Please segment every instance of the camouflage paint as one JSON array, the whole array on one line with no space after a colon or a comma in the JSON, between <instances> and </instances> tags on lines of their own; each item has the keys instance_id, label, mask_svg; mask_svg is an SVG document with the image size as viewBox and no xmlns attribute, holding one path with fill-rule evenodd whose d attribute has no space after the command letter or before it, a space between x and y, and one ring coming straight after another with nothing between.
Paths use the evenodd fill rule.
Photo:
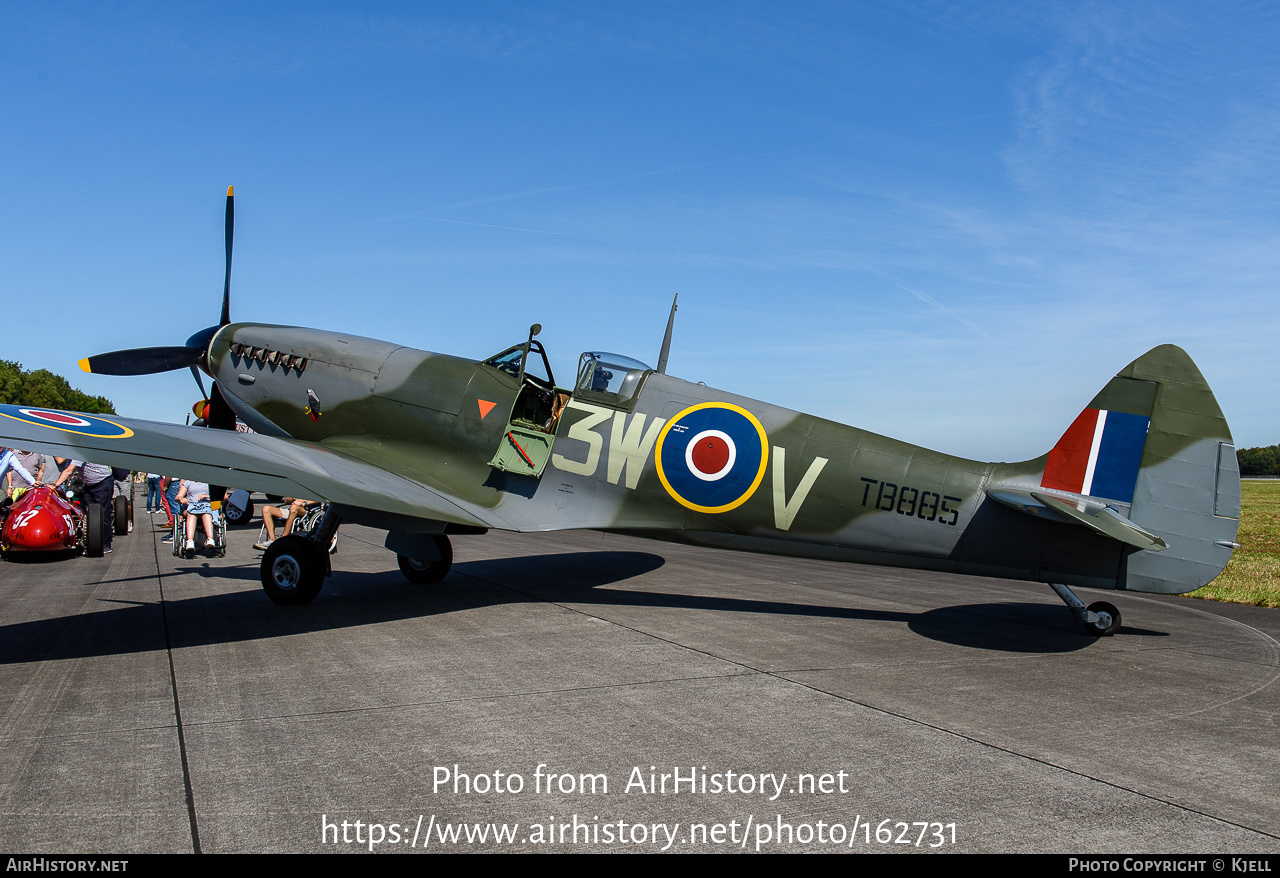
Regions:
<instances>
[{"instance_id":1,"label":"camouflage paint","mask_svg":"<svg viewBox=\"0 0 1280 878\"><path fill-rule=\"evenodd\" d=\"M98 458L168 470L175 460L244 488L280 492L281 484L339 504L343 517L399 532L434 533L446 525L540 531L574 528L609 529L737 549L1100 587L1182 592L1204 583L1226 564L1238 516L1239 490L1228 430L1212 394L1186 353L1171 346L1159 347L1130 364L1089 405L1097 409L1152 414L1132 506L1116 512L1169 542L1168 552L1140 551L1065 516L1043 516L993 500L987 490L1039 491L1048 457L1017 463L986 463L959 458L654 372L644 372L638 392L621 405L610 405L607 394L579 392L547 435L549 462L539 479L490 466L500 448L520 389L515 377L486 364L339 333L257 324L229 324L212 337L207 366L237 413L264 436L223 436L120 419L140 434L129 441L108 442L64 434L51 441L42 427L22 425L22 440L102 450ZM678 427L701 410L739 412L758 427L760 468L724 499L700 501L695 481L680 487L658 471L657 456ZM711 471L725 459L724 441L736 448L752 433L730 436L729 421L697 425L715 446ZM175 454L172 446L185 435L191 446ZM663 458L678 470L682 457Z\"/></svg>"}]
</instances>

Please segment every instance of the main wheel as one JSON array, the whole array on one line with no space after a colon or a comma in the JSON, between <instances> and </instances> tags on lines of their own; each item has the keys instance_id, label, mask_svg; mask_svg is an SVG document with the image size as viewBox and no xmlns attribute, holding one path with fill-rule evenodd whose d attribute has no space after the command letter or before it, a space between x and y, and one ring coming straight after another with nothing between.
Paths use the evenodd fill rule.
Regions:
<instances>
[{"instance_id":1,"label":"main wheel","mask_svg":"<svg viewBox=\"0 0 1280 878\"><path fill-rule=\"evenodd\" d=\"M451 568L453 557L451 543L446 535L436 535L434 539L441 558L437 561L423 561L409 558L403 555L398 555L398 562L401 572L409 581L417 583L433 583L441 581L448 573Z\"/></svg>"},{"instance_id":2,"label":"main wheel","mask_svg":"<svg viewBox=\"0 0 1280 878\"><path fill-rule=\"evenodd\" d=\"M85 554L91 557L103 557L105 547L105 526L102 508L98 503L93 502L88 505L86 512L86 529Z\"/></svg>"},{"instance_id":3,"label":"main wheel","mask_svg":"<svg viewBox=\"0 0 1280 878\"><path fill-rule=\"evenodd\" d=\"M1121 623L1121 614L1115 606L1107 602L1100 601L1089 605L1087 609L1099 616L1099 621L1092 623L1086 623L1084 627L1088 634L1095 637L1110 636L1120 629Z\"/></svg>"},{"instance_id":4,"label":"main wheel","mask_svg":"<svg viewBox=\"0 0 1280 878\"><path fill-rule=\"evenodd\" d=\"M113 505L113 525L115 535L125 536L130 532L130 504L127 497L121 495L114 498Z\"/></svg>"},{"instance_id":5,"label":"main wheel","mask_svg":"<svg viewBox=\"0 0 1280 878\"><path fill-rule=\"evenodd\" d=\"M254 512L254 505L252 501L248 500L243 510L237 510L237 508L229 503L224 504L224 510L228 526L237 526L246 523L251 520Z\"/></svg>"},{"instance_id":6,"label":"main wheel","mask_svg":"<svg viewBox=\"0 0 1280 878\"><path fill-rule=\"evenodd\" d=\"M263 588L271 600L281 605L296 605L310 603L321 591L326 568L326 558L312 541L296 535L289 535L276 540L268 547L261 562L260 575Z\"/></svg>"}]
</instances>

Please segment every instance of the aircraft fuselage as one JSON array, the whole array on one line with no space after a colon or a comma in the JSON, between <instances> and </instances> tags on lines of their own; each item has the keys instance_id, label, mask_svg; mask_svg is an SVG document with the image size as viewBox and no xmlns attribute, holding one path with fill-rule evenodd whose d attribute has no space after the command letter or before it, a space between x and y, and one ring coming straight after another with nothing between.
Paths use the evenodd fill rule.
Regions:
<instances>
[{"instance_id":1,"label":"aircraft fuselage","mask_svg":"<svg viewBox=\"0 0 1280 878\"><path fill-rule=\"evenodd\" d=\"M495 452L504 446L518 466L523 434L508 434L521 386L516 376L488 364L333 332L255 324L231 324L220 331L210 347L210 369L241 419L258 432L289 436L354 453L408 478L434 484L493 511L515 530L532 531L577 527L617 530L728 548L1115 588L1124 581L1123 547L1088 531L1026 517L990 501L984 489L994 481L1035 480L1045 460L997 465L962 459L648 370L638 376L628 398L589 390L582 375L547 435L549 459L537 477L494 466Z\"/></svg>"}]
</instances>

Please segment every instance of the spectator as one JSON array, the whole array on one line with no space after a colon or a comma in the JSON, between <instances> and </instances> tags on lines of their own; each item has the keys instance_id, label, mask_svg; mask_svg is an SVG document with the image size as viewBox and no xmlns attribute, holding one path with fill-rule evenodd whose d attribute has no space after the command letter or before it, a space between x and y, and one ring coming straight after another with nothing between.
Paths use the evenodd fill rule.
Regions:
<instances>
[{"instance_id":1,"label":"spectator","mask_svg":"<svg viewBox=\"0 0 1280 878\"><path fill-rule=\"evenodd\" d=\"M0 474L4 480L4 494L7 498L15 488L30 488L41 483L39 478L30 474L17 456L23 452L0 450L5 453L0 454Z\"/></svg>"},{"instance_id":2,"label":"spectator","mask_svg":"<svg viewBox=\"0 0 1280 878\"><path fill-rule=\"evenodd\" d=\"M104 555L112 552L112 539L114 532L114 512L113 495L115 480L112 467L105 465L72 460L53 485L56 489L66 482L79 468L84 488L86 502L98 503L102 509Z\"/></svg>"},{"instance_id":3,"label":"spectator","mask_svg":"<svg viewBox=\"0 0 1280 878\"><path fill-rule=\"evenodd\" d=\"M3 476L5 486L4 493L7 497L14 488L20 487L25 488L41 483L39 476L33 477L18 457L26 452L11 450L3 450L3 454L0 454L0 476Z\"/></svg>"},{"instance_id":4,"label":"spectator","mask_svg":"<svg viewBox=\"0 0 1280 878\"><path fill-rule=\"evenodd\" d=\"M22 473L15 469L9 474L11 479L11 488L18 489L22 491L43 483L43 475L45 467L44 456L37 452L22 451L15 449L13 453L15 462L21 464Z\"/></svg>"},{"instance_id":5,"label":"spectator","mask_svg":"<svg viewBox=\"0 0 1280 878\"><path fill-rule=\"evenodd\" d=\"M216 547L213 532L213 523L210 490L208 484L183 479L177 495L178 502L186 505L185 533L186 537L184 550L188 558L194 557L195 547L194 541L197 517L199 518L206 534L205 549L212 549Z\"/></svg>"},{"instance_id":6,"label":"spectator","mask_svg":"<svg viewBox=\"0 0 1280 878\"><path fill-rule=\"evenodd\" d=\"M162 542L172 542L174 523L176 518L180 512L181 507L177 500L177 496L181 486L180 480L168 476L164 492L165 500L164 510L167 514L169 534L162 538Z\"/></svg>"},{"instance_id":7,"label":"spectator","mask_svg":"<svg viewBox=\"0 0 1280 878\"><path fill-rule=\"evenodd\" d=\"M309 507L315 505L315 501L310 501L294 498L284 498L285 508L269 505L262 508L262 518L267 537L265 541L260 541L254 544L255 549L264 550L268 548L275 539L274 523L277 518L287 517L283 530L282 537L292 532L297 517Z\"/></svg>"},{"instance_id":8,"label":"spectator","mask_svg":"<svg viewBox=\"0 0 1280 878\"><path fill-rule=\"evenodd\" d=\"M151 515L161 514L162 510L163 494L160 487L161 477L159 474L151 473L146 474L147 489L146 512Z\"/></svg>"}]
</instances>

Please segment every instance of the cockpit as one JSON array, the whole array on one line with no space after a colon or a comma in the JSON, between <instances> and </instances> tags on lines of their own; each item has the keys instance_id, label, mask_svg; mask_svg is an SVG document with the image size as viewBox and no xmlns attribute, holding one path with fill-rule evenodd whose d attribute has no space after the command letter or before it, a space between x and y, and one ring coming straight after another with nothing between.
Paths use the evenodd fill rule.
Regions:
<instances>
[{"instance_id":1,"label":"cockpit","mask_svg":"<svg viewBox=\"0 0 1280 878\"><path fill-rule=\"evenodd\" d=\"M552 434L559 414L569 397L569 392L557 389L549 360L541 342L531 337L528 342L506 349L483 362L488 365L520 381L520 390L510 418L510 422Z\"/></svg>"},{"instance_id":2,"label":"cockpit","mask_svg":"<svg viewBox=\"0 0 1280 878\"><path fill-rule=\"evenodd\" d=\"M603 403L613 406L628 406L638 392L645 374L653 370L650 366L632 358L607 352L586 352L581 355L574 397Z\"/></svg>"},{"instance_id":3,"label":"cockpit","mask_svg":"<svg viewBox=\"0 0 1280 878\"><path fill-rule=\"evenodd\" d=\"M607 352L584 352L580 357L576 384L572 391L572 397L627 408L638 392L646 374L653 371L652 367L631 357ZM521 396L527 391L540 398L549 407L554 405L556 395L570 393L556 387L553 373L543 345L534 338L527 343L513 346L487 359L484 363L521 381Z\"/></svg>"},{"instance_id":4,"label":"cockpit","mask_svg":"<svg viewBox=\"0 0 1280 878\"><path fill-rule=\"evenodd\" d=\"M535 337L542 327L534 324L527 342L509 348L483 361L485 365L514 378L519 386L502 442L490 465L499 469L520 474L540 476L548 458L558 430L562 414L572 399L623 409L631 408L651 367L630 357L604 352L586 352L581 355L576 383L572 390L557 387L548 357L542 344Z\"/></svg>"}]
</instances>

